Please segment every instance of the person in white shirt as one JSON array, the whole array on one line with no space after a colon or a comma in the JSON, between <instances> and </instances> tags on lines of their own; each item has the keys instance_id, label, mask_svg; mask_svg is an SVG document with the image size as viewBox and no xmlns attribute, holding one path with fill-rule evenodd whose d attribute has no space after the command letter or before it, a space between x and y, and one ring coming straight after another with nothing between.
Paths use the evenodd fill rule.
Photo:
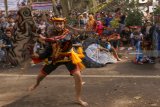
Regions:
<instances>
[{"instance_id":1,"label":"person in white shirt","mask_svg":"<svg viewBox=\"0 0 160 107\"><path fill-rule=\"evenodd\" d=\"M41 33L44 34L46 29L46 25L44 21L40 21L40 24L38 26L39 29L41 29Z\"/></svg>"}]
</instances>

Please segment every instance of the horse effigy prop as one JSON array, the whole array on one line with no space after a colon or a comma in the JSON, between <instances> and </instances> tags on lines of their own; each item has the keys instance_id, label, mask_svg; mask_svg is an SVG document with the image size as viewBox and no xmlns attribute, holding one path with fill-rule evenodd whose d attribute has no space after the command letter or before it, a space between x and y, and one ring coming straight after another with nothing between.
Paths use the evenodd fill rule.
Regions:
<instances>
[{"instance_id":1,"label":"horse effigy prop","mask_svg":"<svg viewBox=\"0 0 160 107\"><path fill-rule=\"evenodd\" d=\"M32 16L31 11L28 7L21 7L17 13L16 26L15 25L14 35L12 39L13 39L13 49L9 51L7 56L9 57L12 63L12 64L17 65L18 65L23 62L27 60L30 56L32 51L32 48L36 40L36 26Z\"/></svg>"}]
</instances>

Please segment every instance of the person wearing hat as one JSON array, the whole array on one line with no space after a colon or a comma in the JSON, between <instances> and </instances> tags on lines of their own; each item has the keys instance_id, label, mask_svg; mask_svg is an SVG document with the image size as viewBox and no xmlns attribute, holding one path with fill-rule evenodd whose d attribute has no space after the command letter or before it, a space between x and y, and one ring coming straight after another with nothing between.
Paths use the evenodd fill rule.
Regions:
<instances>
[{"instance_id":1,"label":"person wearing hat","mask_svg":"<svg viewBox=\"0 0 160 107\"><path fill-rule=\"evenodd\" d=\"M29 88L30 91L34 90L39 85L42 80L59 66L61 65L65 65L70 73L74 78L75 82L76 100L77 102L83 106L87 106L89 104L81 99L81 94L83 82L82 81L81 73L80 71L84 68L84 64L83 66L82 62L81 58L84 57L83 53L81 48L78 49L76 54L76 51L75 53L72 47L73 46L72 41L72 36L67 28L66 30L65 27L65 19L63 18L58 18L54 17L50 20L53 22L53 29L51 33L50 38L42 37L45 41L49 43L49 45L44 52L45 53L39 54L34 54L33 56L34 60L36 58L42 60L46 58L50 58L52 59L51 63L44 65L37 78L37 80L35 84Z\"/></svg>"}]
</instances>

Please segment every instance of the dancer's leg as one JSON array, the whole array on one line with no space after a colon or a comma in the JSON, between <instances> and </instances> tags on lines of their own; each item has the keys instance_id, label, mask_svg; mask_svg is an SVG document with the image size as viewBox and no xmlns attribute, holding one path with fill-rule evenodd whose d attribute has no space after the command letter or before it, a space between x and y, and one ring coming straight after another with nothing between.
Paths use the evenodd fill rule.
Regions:
<instances>
[{"instance_id":1,"label":"dancer's leg","mask_svg":"<svg viewBox=\"0 0 160 107\"><path fill-rule=\"evenodd\" d=\"M81 74L79 70L78 70L73 73L73 74L75 82L75 87L76 95L76 99L80 105L81 104L82 106L86 106L89 104L81 99L82 83L82 79Z\"/></svg>"},{"instance_id":2,"label":"dancer's leg","mask_svg":"<svg viewBox=\"0 0 160 107\"><path fill-rule=\"evenodd\" d=\"M38 76L37 77L36 83L34 84L30 87L29 86L29 91L31 91L37 88L38 85L39 87L40 82L47 76L41 72L40 72Z\"/></svg>"}]
</instances>

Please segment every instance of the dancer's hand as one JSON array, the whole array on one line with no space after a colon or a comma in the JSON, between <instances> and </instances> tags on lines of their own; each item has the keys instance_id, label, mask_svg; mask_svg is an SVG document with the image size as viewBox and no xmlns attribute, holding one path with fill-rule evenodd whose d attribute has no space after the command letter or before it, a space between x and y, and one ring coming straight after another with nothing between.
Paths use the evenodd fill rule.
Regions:
<instances>
[{"instance_id":1,"label":"dancer's hand","mask_svg":"<svg viewBox=\"0 0 160 107\"><path fill-rule=\"evenodd\" d=\"M4 45L3 43L1 46L0 44L0 48L2 48L6 47L5 43Z\"/></svg>"},{"instance_id":2,"label":"dancer's hand","mask_svg":"<svg viewBox=\"0 0 160 107\"><path fill-rule=\"evenodd\" d=\"M39 55L36 53L35 53L31 56L34 58L39 58Z\"/></svg>"}]
</instances>

